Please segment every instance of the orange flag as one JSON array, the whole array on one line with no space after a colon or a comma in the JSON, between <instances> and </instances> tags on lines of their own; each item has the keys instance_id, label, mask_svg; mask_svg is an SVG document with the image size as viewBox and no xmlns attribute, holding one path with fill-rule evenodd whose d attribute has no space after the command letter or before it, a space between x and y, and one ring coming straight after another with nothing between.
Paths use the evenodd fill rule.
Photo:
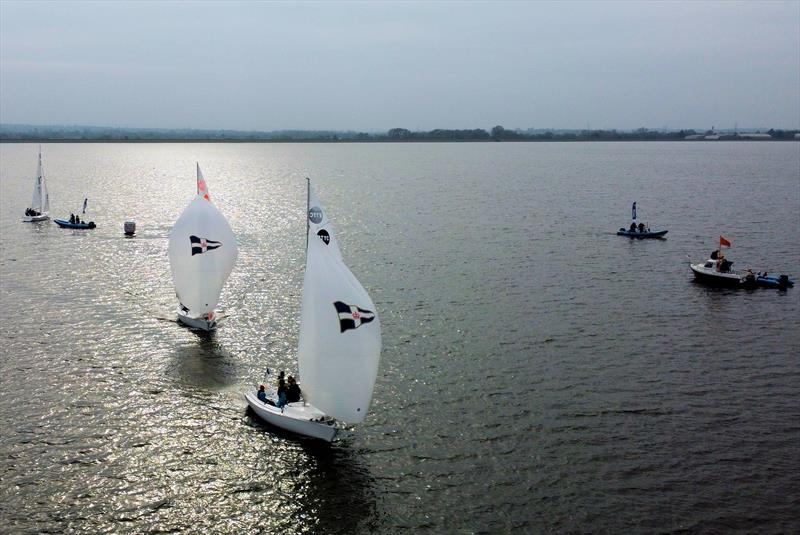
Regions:
<instances>
[{"instance_id":1,"label":"orange flag","mask_svg":"<svg viewBox=\"0 0 800 535\"><path fill-rule=\"evenodd\" d=\"M727 247L731 247L731 242L722 236L720 236L720 248L724 246Z\"/></svg>"}]
</instances>

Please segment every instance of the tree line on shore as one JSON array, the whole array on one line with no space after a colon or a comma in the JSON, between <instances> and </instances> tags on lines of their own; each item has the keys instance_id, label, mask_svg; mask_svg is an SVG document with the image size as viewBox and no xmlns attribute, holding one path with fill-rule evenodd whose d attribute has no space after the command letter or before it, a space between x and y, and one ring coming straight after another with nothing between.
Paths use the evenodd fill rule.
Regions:
<instances>
[{"instance_id":1,"label":"tree line on shore","mask_svg":"<svg viewBox=\"0 0 800 535\"><path fill-rule=\"evenodd\" d=\"M691 129L675 130L639 128L635 130L595 129L576 130L546 129L507 129L499 124L488 131L484 129L436 129L428 131L414 131L399 127L383 132L373 132L313 130L247 131L199 129L165 129L59 126L0 125L0 141L9 142L105 142L147 141L158 142L172 141L189 142L195 141L238 142L371 142L460 141L659 141L684 140L689 136L700 137L711 134L723 140L747 139L746 135L735 132L698 132ZM769 129L763 132L765 139L779 140L796 139L800 130Z\"/></svg>"}]
</instances>

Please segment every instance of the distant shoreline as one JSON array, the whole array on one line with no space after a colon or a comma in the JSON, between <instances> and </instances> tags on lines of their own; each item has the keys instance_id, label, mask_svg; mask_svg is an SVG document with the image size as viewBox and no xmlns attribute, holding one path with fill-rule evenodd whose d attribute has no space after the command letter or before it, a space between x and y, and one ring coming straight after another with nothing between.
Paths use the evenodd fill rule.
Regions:
<instances>
[{"instance_id":1,"label":"distant shoreline","mask_svg":"<svg viewBox=\"0 0 800 535\"><path fill-rule=\"evenodd\" d=\"M345 144L359 143L374 144L382 143L401 144L428 143L541 143L568 142L614 143L635 142L664 142L711 143L723 141L744 142L800 142L800 138L782 138L760 139L736 138L723 138L715 140L689 140L677 138L635 138L615 139L563 138L555 137L551 139L528 139L506 140L478 139L473 140L465 139L415 139L411 140L371 139L367 140L351 139L332 140L328 139L222 139L215 138L203 139L194 138L144 139L109 139L95 138L75 139L53 138L0 138L0 144L43 143L53 144L100 143L119 144L134 143L147 144L170 143L246 143L269 144L296 144L300 143Z\"/></svg>"},{"instance_id":2,"label":"distant shoreline","mask_svg":"<svg viewBox=\"0 0 800 535\"><path fill-rule=\"evenodd\" d=\"M45 126L18 124L0 124L0 143L357 143L480 142L608 142L631 141L767 141L800 140L800 129L767 129L715 130L697 131L693 129L674 130L639 128L635 130L597 129L506 129L499 125L488 130L480 128L466 129L435 129L427 131L398 128L375 132L328 130L287 130L261 131L194 129L124 128L100 126L69 126L59 125Z\"/></svg>"}]
</instances>

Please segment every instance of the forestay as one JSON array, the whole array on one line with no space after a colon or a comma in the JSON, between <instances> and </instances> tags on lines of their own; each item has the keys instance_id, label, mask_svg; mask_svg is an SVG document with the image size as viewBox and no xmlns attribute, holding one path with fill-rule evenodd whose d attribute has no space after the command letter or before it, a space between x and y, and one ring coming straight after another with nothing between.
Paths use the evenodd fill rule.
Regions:
<instances>
[{"instance_id":1,"label":"forestay","mask_svg":"<svg viewBox=\"0 0 800 535\"><path fill-rule=\"evenodd\" d=\"M234 235L228 222L211 201L201 172L198 165L197 172L198 193L174 224L170 236L168 253L176 292L182 305L188 308L190 316L197 317L212 312L217 305L222 288L233 268L238 252Z\"/></svg>"},{"instance_id":2,"label":"forestay","mask_svg":"<svg viewBox=\"0 0 800 535\"><path fill-rule=\"evenodd\" d=\"M370 405L380 357L381 343L380 323L374 304L365 290L345 265L324 209L309 184L308 235L306 269L304 278L298 358L299 371L305 397L314 406L337 419L351 423L363 422Z\"/></svg>"}]
</instances>

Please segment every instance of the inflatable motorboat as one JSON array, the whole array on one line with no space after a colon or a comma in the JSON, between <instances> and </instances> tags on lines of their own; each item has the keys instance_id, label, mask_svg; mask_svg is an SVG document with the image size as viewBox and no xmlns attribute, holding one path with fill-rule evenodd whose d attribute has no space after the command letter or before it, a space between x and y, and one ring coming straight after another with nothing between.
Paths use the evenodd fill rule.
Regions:
<instances>
[{"instance_id":1,"label":"inflatable motorboat","mask_svg":"<svg viewBox=\"0 0 800 535\"><path fill-rule=\"evenodd\" d=\"M68 220L53 219L54 221L60 228L81 229L92 229L96 228L95 222L81 223L73 223Z\"/></svg>"},{"instance_id":2,"label":"inflatable motorboat","mask_svg":"<svg viewBox=\"0 0 800 535\"><path fill-rule=\"evenodd\" d=\"M783 289L794 286L794 280L789 278L788 275L771 276L759 274L756 278L756 282L759 286L771 288L778 288Z\"/></svg>"},{"instance_id":3,"label":"inflatable motorboat","mask_svg":"<svg viewBox=\"0 0 800 535\"><path fill-rule=\"evenodd\" d=\"M633 231L622 227L617 231L617 235L630 237L633 238L661 238L667 234L668 230L653 230L647 229L641 232L637 230Z\"/></svg>"}]
</instances>

